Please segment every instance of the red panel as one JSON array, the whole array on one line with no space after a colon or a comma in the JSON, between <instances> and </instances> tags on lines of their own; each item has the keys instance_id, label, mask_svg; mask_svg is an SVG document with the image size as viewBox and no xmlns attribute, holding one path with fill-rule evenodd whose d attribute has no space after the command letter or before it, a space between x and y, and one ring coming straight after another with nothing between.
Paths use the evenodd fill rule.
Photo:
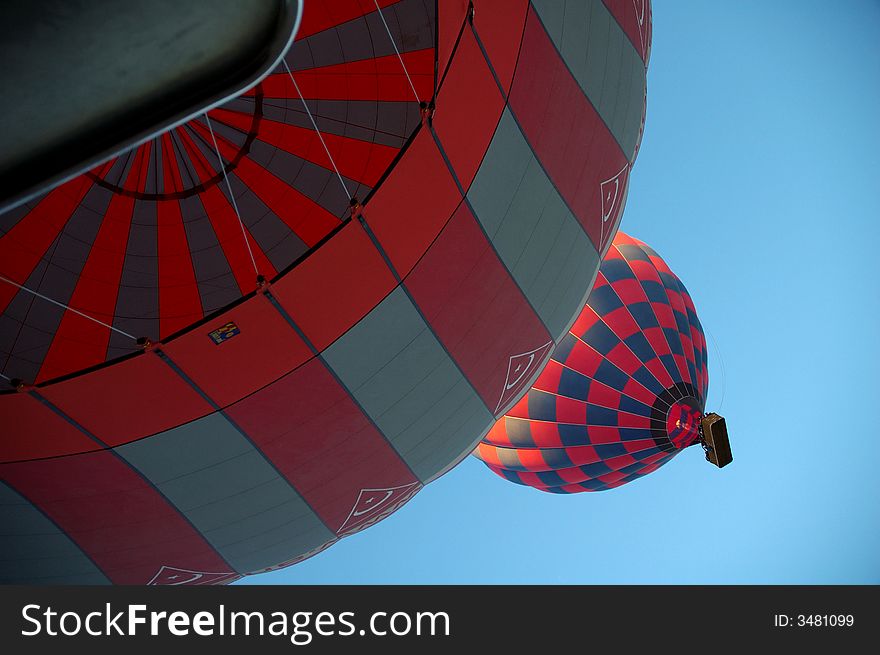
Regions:
<instances>
[{"instance_id":1,"label":"red panel","mask_svg":"<svg viewBox=\"0 0 880 655\"><path fill-rule=\"evenodd\" d=\"M573 346L564 363L565 366L590 378L594 378L597 370L603 359L601 355L581 340L576 339Z\"/></svg>"},{"instance_id":2,"label":"red panel","mask_svg":"<svg viewBox=\"0 0 880 655\"><path fill-rule=\"evenodd\" d=\"M181 209L177 200L157 201L157 227L160 322L160 338L174 333L195 322L204 316L188 243L182 219ZM168 192L182 188L169 134L165 132L160 141L163 176L163 188Z\"/></svg>"},{"instance_id":3,"label":"red panel","mask_svg":"<svg viewBox=\"0 0 880 655\"><path fill-rule=\"evenodd\" d=\"M394 147L324 132L320 137L312 127L305 128L263 118L260 122L257 139L329 170L334 170L333 163L337 166L341 175L373 187L393 160L399 149ZM229 125L247 134L253 119L251 115L222 108L217 108L209 113L213 121ZM324 143L333 157L333 162L328 158ZM202 131L202 126L195 122L193 127ZM230 155L223 156L233 156L234 150L230 148Z\"/></svg>"},{"instance_id":4,"label":"red panel","mask_svg":"<svg viewBox=\"0 0 880 655\"><path fill-rule=\"evenodd\" d=\"M631 278L622 278L614 281L610 283L617 297L626 305L642 302L646 302L644 291L639 280Z\"/></svg>"},{"instance_id":5,"label":"red panel","mask_svg":"<svg viewBox=\"0 0 880 655\"><path fill-rule=\"evenodd\" d=\"M297 40L342 24L376 11L375 0L333 0L333 2L305 2L300 26L296 36ZM378 0L379 7L383 8L396 3L400 0Z\"/></svg>"},{"instance_id":6,"label":"red panel","mask_svg":"<svg viewBox=\"0 0 880 655\"><path fill-rule=\"evenodd\" d=\"M569 331L572 336L577 337L584 334L596 323L602 320L590 306L586 305L573 324ZM601 276L601 271L597 276L592 292L604 285Z\"/></svg>"},{"instance_id":7,"label":"red panel","mask_svg":"<svg viewBox=\"0 0 880 655\"><path fill-rule=\"evenodd\" d=\"M463 203L433 245L407 278L406 285L436 334L474 386L490 411L497 412L505 399L514 398L549 355L552 338L505 269L479 227L467 205Z\"/></svg>"},{"instance_id":8,"label":"red panel","mask_svg":"<svg viewBox=\"0 0 880 655\"><path fill-rule=\"evenodd\" d=\"M588 424L588 413L587 404L583 401L578 400L561 396L556 396L556 422L569 424L584 425Z\"/></svg>"},{"instance_id":9,"label":"red panel","mask_svg":"<svg viewBox=\"0 0 880 655\"><path fill-rule=\"evenodd\" d=\"M663 364L656 356L651 359L642 363L651 373L658 382L665 388L671 387L674 383L668 372ZM666 342L666 338L662 331L656 328L650 328L642 331L646 339L656 355L668 354L669 350L669 346ZM620 367L623 371L630 367L631 357L627 356L622 361ZM623 357L622 351L616 349L608 353L608 362L617 363L610 358L619 354Z\"/></svg>"},{"instance_id":10,"label":"red panel","mask_svg":"<svg viewBox=\"0 0 880 655\"><path fill-rule=\"evenodd\" d=\"M623 341L614 346L605 358L628 376L632 375L641 367L642 363ZM653 403L653 400L647 404Z\"/></svg>"},{"instance_id":11,"label":"red panel","mask_svg":"<svg viewBox=\"0 0 880 655\"><path fill-rule=\"evenodd\" d=\"M516 402L512 408L505 413L506 420L513 418L529 419L528 403L528 399L533 390L529 390L520 400ZM506 445L505 441L497 441L491 440L494 443L498 443L498 445ZM488 435L492 435L493 431L491 429ZM489 441L490 441L488 436L483 439Z\"/></svg>"},{"instance_id":12,"label":"red panel","mask_svg":"<svg viewBox=\"0 0 880 655\"><path fill-rule=\"evenodd\" d=\"M219 406L224 407L269 384L304 363L313 353L282 316L261 293L243 303L225 312L216 318L163 345L162 350ZM232 322L239 333L217 343L208 335Z\"/></svg>"},{"instance_id":13,"label":"red panel","mask_svg":"<svg viewBox=\"0 0 880 655\"><path fill-rule=\"evenodd\" d=\"M650 0L603 0L605 5L626 34L643 61L647 62L650 47L651 33L651 11Z\"/></svg>"},{"instance_id":14,"label":"red panel","mask_svg":"<svg viewBox=\"0 0 880 655\"><path fill-rule=\"evenodd\" d=\"M550 359L533 385L532 388L543 391L547 391L551 393L558 393L562 374L565 368L561 363L556 360Z\"/></svg>"},{"instance_id":15,"label":"red panel","mask_svg":"<svg viewBox=\"0 0 880 655\"><path fill-rule=\"evenodd\" d=\"M532 471L546 471L551 469L546 462L540 449L530 449L522 448L516 450L516 455L521 465L526 469Z\"/></svg>"},{"instance_id":16,"label":"red panel","mask_svg":"<svg viewBox=\"0 0 880 655\"><path fill-rule=\"evenodd\" d=\"M528 0L474 0L475 11L474 26L505 93L509 91L516 67L529 3Z\"/></svg>"},{"instance_id":17,"label":"red panel","mask_svg":"<svg viewBox=\"0 0 880 655\"><path fill-rule=\"evenodd\" d=\"M49 457L95 450L101 447L33 396L27 393L0 395L0 421L3 437L0 441L0 462Z\"/></svg>"},{"instance_id":18,"label":"red panel","mask_svg":"<svg viewBox=\"0 0 880 655\"><path fill-rule=\"evenodd\" d=\"M404 501L420 485L397 454L358 408L320 360L315 359L271 386L229 408L228 414L249 436L321 517L329 527L338 533L349 531Z\"/></svg>"},{"instance_id":19,"label":"red panel","mask_svg":"<svg viewBox=\"0 0 880 655\"><path fill-rule=\"evenodd\" d=\"M479 446L481 447L483 443L493 444L504 447L513 447L508 435L506 427L508 422L512 420L508 414L494 423L487 434L483 438Z\"/></svg>"},{"instance_id":20,"label":"red panel","mask_svg":"<svg viewBox=\"0 0 880 655\"><path fill-rule=\"evenodd\" d=\"M240 160L233 173L273 212L303 241L311 248L341 223L339 219L314 201L246 156ZM232 159L236 153L234 147L223 137L217 136L218 147L226 159ZM212 139L208 130L197 122L193 122L192 127L208 140ZM241 289L252 290L253 267L248 260L249 273L245 276L250 286ZM271 271L262 266L260 270L267 277L273 276L275 271L270 265ZM249 234L251 244L255 243ZM207 210L210 199L205 204ZM236 226L240 235L240 226ZM231 209L223 209L228 213Z\"/></svg>"},{"instance_id":21,"label":"red panel","mask_svg":"<svg viewBox=\"0 0 880 655\"><path fill-rule=\"evenodd\" d=\"M596 380L590 381L588 393L586 400L591 404L600 406L616 410L620 413L619 407L620 399L620 392Z\"/></svg>"},{"instance_id":22,"label":"red panel","mask_svg":"<svg viewBox=\"0 0 880 655\"><path fill-rule=\"evenodd\" d=\"M622 207L626 180L621 176L619 185L612 182L619 173L626 174L627 158L566 67L536 15L531 11L528 19L516 77L510 97L510 104L531 146L561 194L598 250L603 246L603 216L602 183L610 181L614 187L605 191L614 192L605 211L608 225L612 225ZM608 236L612 230L606 229L604 236Z\"/></svg>"},{"instance_id":23,"label":"red panel","mask_svg":"<svg viewBox=\"0 0 880 655\"><path fill-rule=\"evenodd\" d=\"M277 271L263 252L260 246L248 231L243 234L241 222L225 191L218 185L210 185L198 195L242 294L249 293L255 289L257 275L254 270L254 262L259 273L268 278L273 277ZM204 184L214 175L214 170L190 136L185 130L179 129L177 133L195 167L200 182ZM213 141L208 133L206 142L213 148ZM199 123L191 122L190 126L197 127ZM243 158L239 165L243 162L250 160ZM250 248L245 243L245 237Z\"/></svg>"},{"instance_id":24,"label":"red panel","mask_svg":"<svg viewBox=\"0 0 880 655\"><path fill-rule=\"evenodd\" d=\"M621 393L641 402L649 407L653 406L656 399L656 393L646 388L639 382L634 379L628 379ZM632 352L624 345L622 344L615 347L609 354L607 359L625 373L627 372L628 365L631 361L636 359ZM657 384L666 388L661 382Z\"/></svg>"},{"instance_id":25,"label":"red panel","mask_svg":"<svg viewBox=\"0 0 880 655\"><path fill-rule=\"evenodd\" d=\"M597 453L594 447L590 446L573 446L564 449L567 457L570 459L575 466L581 466L598 462L602 459Z\"/></svg>"},{"instance_id":26,"label":"red panel","mask_svg":"<svg viewBox=\"0 0 880 655\"><path fill-rule=\"evenodd\" d=\"M45 196L8 232L0 237L0 274L19 284L24 284L46 251L63 229L75 209L82 201L92 184L91 179L85 175L81 175L58 187ZM19 291L17 287L0 281L0 312L3 312ZM113 162L108 162L101 167L99 174L104 172Z\"/></svg>"},{"instance_id":27,"label":"red panel","mask_svg":"<svg viewBox=\"0 0 880 655\"><path fill-rule=\"evenodd\" d=\"M125 259L134 205L134 197L118 194L112 197L68 304L88 316L108 324L113 324L120 280ZM35 381L41 382L99 364L106 359L110 333L109 328L69 310L64 314ZM126 177L127 183L142 191L146 181L146 163L149 159L150 143L136 150L133 163Z\"/></svg>"},{"instance_id":28,"label":"red panel","mask_svg":"<svg viewBox=\"0 0 880 655\"><path fill-rule=\"evenodd\" d=\"M619 411L616 416L617 422L617 427L622 428L635 428L648 430L650 427L650 418L646 416L641 416L625 412Z\"/></svg>"},{"instance_id":29,"label":"red panel","mask_svg":"<svg viewBox=\"0 0 880 655\"><path fill-rule=\"evenodd\" d=\"M105 451L63 458L0 465L0 476L45 513L84 551L113 582L123 584L147 584L163 566L216 573L231 573L229 566L160 494L119 458Z\"/></svg>"},{"instance_id":30,"label":"red panel","mask_svg":"<svg viewBox=\"0 0 880 655\"><path fill-rule=\"evenodd\" d=\"M365 213L366 220L378 238L399 275L405 277L451 217L462 198L454 181L429 131L422 129L399 162L369 201Z\"/></svg>"},{"instance_id":31,"label":"red panel","mask_svg":"<svg viewBox=\"0 0 880 655\"><path fill-rule=\"evenodd\" d=\"M177 374L155 354L146 353L41 389L40 393L104 442L113 445L118 445L171 428L212 412L212 407Z\"/></svg>"},{"instance_id":32,"label":"red panel","mask_svg":"<svg viewBox=\"0 0 880 655\"><path fill-rule=\"evenodd\" d=\"M637 453L649 450L655 450L657 447L656 443L653 439L649 439L634 440L628 440L622 443L626 451L631 454Z\"/></svg>"},{"instance_id":33,"label":"red panel","mask_svg":"<svg viewBox=\"0 0 880 655\"><path fill-rule=\"evenodd\" d=\"M501 468L502 464L498 454L499 448L481 441L477 446L473 454L480 460L489 465Z\"/></svg>"},{"instance_id":34,"label":"red panel","mask_svg":"<svg viewBox=\"0 0 880 655\"><path fill-rule=\"evenodd\" d=\"M529 422L529 430L533 441L538 448L544 448L563 447L563 441L559 432L559 425L554 422Z\"/></svg>"},{"instance_id":35,"label":"red panel","mask_svg":"<svg viewBox=\"0 0 880 655\"><path fill-rule=\"evenodd\" d=\"M465 21L470 0L445 0L437 3L437 40L438 62L438 77L442 78L452 56L456 41Z\"/></svg>"},{"instance_id":36,"label":"red panel","mask_svg":"<svg viewBox=\"0 0 880 655\"><path fill-rule=\"evenodd\" d=\"M272 292L313 344L320 352L367 314L396 286L396 281L388 267L359 222L353 220L290 272L272 285Z\"/></svg>"},{"instance_id":37,"label":"red panel","mask_svg":"<svg viewBox=\"0 0 880 655\"><path fill-rule=\"evenodd\" d=\"M490 143L504 107L504 100L479 49L472 31L468 28L463 35L454 59L438 96L433 125L460 182L465 189L469 187Z\"/></svg>"},{"instance_id":38,"label":"red panel","mask_svg":"<svg viewBox=\"0 0 880 655\"><path fill-rule=\"evenodd\" d=\"M620 443L622 440L618 427L614 426L589 425L589 435L590 443L597 444Z\"/></svg>"},{"instance_id":39,"label":"red panel","mask_svg":"<svg viewBox=\"0 0 880 655\"><path fill-rule=\"evenodd\" d=\"M292 72L304 99L330 100L415 101L410 83L396 54L387 56ZM429 99L433 94L434 48L418 50L402 53L404 63L420 99ZM271 98L299 98L286 71L268 76L261 84L265 96ZM251 89L243 95L253 95L255 90Z\"/></svg>"}]
</instances>

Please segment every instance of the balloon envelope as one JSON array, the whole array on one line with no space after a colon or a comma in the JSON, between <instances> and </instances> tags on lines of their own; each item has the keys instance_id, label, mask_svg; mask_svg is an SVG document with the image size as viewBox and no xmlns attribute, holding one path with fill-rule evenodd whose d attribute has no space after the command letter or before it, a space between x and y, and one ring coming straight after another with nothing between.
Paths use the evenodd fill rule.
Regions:
<instances>
[{"instance_id":1,"label":"balloon envelope","mask_svg":"<svg viewBox=\"0 0 880 655\"><path fill-rule=\"evenodd\" d=\"M699 442L699 429L708 388L706 341L691 298L681 282L651 247L619 231L603 262L586 306L531 389L484 437L474 454L492 470L510 481L557 494L605 490L625 484L657 469L686 447Z\"/></svg>"},{"instance_id":2,"label":"balloon envelope","mask_svg":"<svg viewBox=\"0 0 880 655\"><path fill-rule=\"evenodd\" d=\"M21 582L215 584L298 561L387 516L468 454L495 420L529 387L582 306L623 209L629 173L643 127L649 12L637 2L477 0L471 22L467 2L381 1L338 0L306 3L298 38L281 67L244 95L0 217L0 288L2 375L17 382L0 400L0 519L4 527L3 580Z\"/></svg>"}]
</instances>

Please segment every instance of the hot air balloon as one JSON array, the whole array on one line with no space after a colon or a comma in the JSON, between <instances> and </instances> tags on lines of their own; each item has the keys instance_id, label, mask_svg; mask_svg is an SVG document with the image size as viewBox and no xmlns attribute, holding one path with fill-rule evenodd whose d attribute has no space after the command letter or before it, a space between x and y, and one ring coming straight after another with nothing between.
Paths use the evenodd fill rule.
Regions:
<instances>
[{"instance_id":1,"label":"hot air balloon","mask_svg":"<svg viewBox=\"0 0 880 655\"><path fill-rule=\"evenodd\" d=\"M306 3L297 39L276 70L244 94L101 165L0 216L0 372L11 387L0 396L0 510L4 541L0 580L23 583L213 584L295 563L386 517L471 452L482 435L528 388L581 309L623 211L629 174L642 132L650 25L649 3L620 1L425 0L328 0Z\"/></svg>"},{"instance_id":2,"label":"hot air balloon","mask_svg":"<svg viewBox=\"0 0 880 655\"><path fill-rule=\"evenodd\" d=\"M604 259L587 304L530 390L510 411L493 426L474 452L496 474L513 482L551 493L570 493L605 490L617 487L654 471L688 446L702 444L711 463L724 467L731 458L724 420L704 411L708 380L706 341L691 298L681 282L652 248L619 231Z\"/></svg>"}]
</instances>

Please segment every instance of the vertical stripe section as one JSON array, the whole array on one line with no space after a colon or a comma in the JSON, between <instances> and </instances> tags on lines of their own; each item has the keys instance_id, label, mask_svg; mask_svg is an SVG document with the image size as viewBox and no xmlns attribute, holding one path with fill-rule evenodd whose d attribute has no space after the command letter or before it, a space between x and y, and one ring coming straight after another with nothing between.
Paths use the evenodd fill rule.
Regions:
<instances>
[{"instance_id":1,"label":"vertical stripe section","mask_svg":"<svg viewBox=\"0 0 880 655\"><path fill-rule=\"evenodd\" d=\"M561 338L583 304L590 289L599 264L598 253L542 168L509 111L504 114L468 195L473 210L503 262L540 316L555 340Z\"/></svg>"},{"instance_id":2,"label":"vertical stripe section","mask_svg":"<svg viewBox=\"0 0 880 655\"><path fill-rule=\"evenodd\" d=\"M160 338L170 335L203 317L202 307L179 200L159 200L156 205L160 326ZM180 174L176 162L170 137L166 132L157 141L157 147L161 151L162 187L167 194L181 188Z\"/></svg>"},{"instance_id":3,"label":"vertical stripe section","mask_svg":"<svg viewBox=\"0 0 880 655\"><path fill-rule=\"evenodd\" d=\"M134 207L134 198L124 195L113 195L68 305L89 316L109 324L113 323L115 310ZM106 327L67 310L64 315L37 378L39 382L89 367L105 361L111 331ZM133 163L126 177L126 184L137 187L143 173L145 149L141 148L132 157Z\"/></svg>"},{"instance_id":4,"label":"vertical stripe section","mask_svg":"<svg viewBox=\"0 0 880 655\"><path fill-rule=\"evenodd\" d=\"M462 204L429 250L406 280L406 287L436 334L490 409L496 412L519 392L544 361L552 346L551 337L499 260L466 204Z\"/></svg>"},{"instance_id":5,"label":"vertical stripe section","mask_svg":"<svg viewBox=\"0 0 880 655\"><path fill-rule=\"evenodd\" d=\"M533 0L532 4L566 64L616 139L627 158L632 159L638 139L646 84L645 63L623 30L601 0Z\"/></svg>"},{"instance_id":6,"label":"vertical stripe section","mask_svg":"<svg viewBox=\"0 0 880 655\"><path fill-rule=\"evenodd\" d=\"M324 355L326 361L421 481L425 482L440 474L454 461L470 450L492 418L482 401L446 353L403 290L398 288L352 329L328 348Z\"/></svg>"},{"instance_id":7,"label":"vertical stripe section","mask_svg":"<svg viewBox=\"0 0 880 655\"><path fill-rule=\"evenodd\" d=\"M330 527L338 534L356 528L396 507L417 484L417 480L397 454L336 380L320 359L316 358L277 382L230 407L227 412L246 432Z\"/></svg>"},{"instance_id":8,"label":"vertical stripe section","mask_svg":"<svg viewBox=\"0 0 880 655\"><path fill-rule=\"evenodd\" d=\"M28 278L42 256L54 241L86 194L92 183L86 176L80 176L60 186L42 198L33 210L20 220L6 233L0 239L0 271L6 277L20 284ZM6 283L0 283L0 311L3 311L17 292L16 288Z\"/></svg>"},{"instance_id":9,"label":"vertical stripe section","mask_svg":"<svg viewBox=\"0 0 880 655\"><path fill-rule=\"evenodd\" d=\"M510 107L527 140L547 173L600 252L611 235L624 206L629 153L625 154L565 65L533 10L528 18L516 77L510 94Z\"/></svg>"},{"instance_id":10,"label":"vertical stripe section","mask_svg":"<svg viewBox=\"0 0 880 655\"><path fill-rule=\"evenodd\" d=\"M49 585L108 584L109 580L81 549L48 518L26 499L6 484L0 481L0 565L0 584L45 584Z\"/></svg>"},{"instance_id":11,"label":"vertical stripe section","mask_svg":"<svg viewBox=\"0 0 880 655\"><path fill-rule=\"evenodd\" d=\"M334 536L288 483L232 424L220 414L212 414L199 420L117 448L118 453L153 482L156 486L238 572L245 573L264 568L289 558L292 553L308 551L330 540Z\"/></svg>"},{"instance_id":12,"label":"vertical stripe section","mask_svg":"<svg viewBox=\"0 0 880 655\"><path fill-rule=\"evenodd\" d=\"M0 471L3 478L43 512L88 555L112 582L120 584L147 584L163 565L202 571L229 572L229 567L183 517L146 481L109 450L60 458L3 465ZM13 528L19 532L24 526L18 525Z\"/></svg>"},{"instance_id":13,"label":"vertical stripe section","mask_svg":"<svg viewBox=\"0 0 880 655\"><path fill-rule=\"evenodd\" d=\"M158 246L157 219L157 205L154 201L135 200L133 213L115 308L113 326L137 337L146 337L156 341L159 337ZM154 166L149 165L152 157L158 157L153 142L148 142L138 150L142 158L141 174L137 182L137 191L146 192L149 178L154 177ZM110 336L107 360L129 353L137 347L126 336L113 332Z\"/></svg>"}]
</instances>

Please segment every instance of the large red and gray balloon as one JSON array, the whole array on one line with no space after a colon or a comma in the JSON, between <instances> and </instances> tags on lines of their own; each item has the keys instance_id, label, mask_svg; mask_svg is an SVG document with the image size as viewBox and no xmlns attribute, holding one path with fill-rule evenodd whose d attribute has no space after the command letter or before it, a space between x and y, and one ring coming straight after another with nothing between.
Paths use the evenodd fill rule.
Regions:
<instances>
[{"instance_id":1,"label":"large red and gray balloon","mask_svg":"<svg viewBox=\"0 0 880 655\"><path fill-rule=\"evenodd\" d=\"M595 285L584 309L529 392L488 432L474 453L493 471L511 481L556 494L611 489L654 471L686 447L700 443L699 432L708 386L706 341L691 298L683 284L653 249L619 231L602 263Z\"/></svg>"},{"instance_id":2,"label":"large red and gray balloon","mask_svg":"<svg viewBox=\"0 0 880 655\"><path fill-rule=\"evenodd\" d=\"M0 217L0 373L15 385L0 396L0 522L3 526L2 581L34 583L218 583L298 561L388 515L471 452L482 435L528 388L579 312L618 223L644 121L646 64L650 45L650 7L630 0L474 0L472 20L466 0L326 0L306 2L299 33L282 66L242 96L107 162Z\"/></svg>"}]
</instances>

